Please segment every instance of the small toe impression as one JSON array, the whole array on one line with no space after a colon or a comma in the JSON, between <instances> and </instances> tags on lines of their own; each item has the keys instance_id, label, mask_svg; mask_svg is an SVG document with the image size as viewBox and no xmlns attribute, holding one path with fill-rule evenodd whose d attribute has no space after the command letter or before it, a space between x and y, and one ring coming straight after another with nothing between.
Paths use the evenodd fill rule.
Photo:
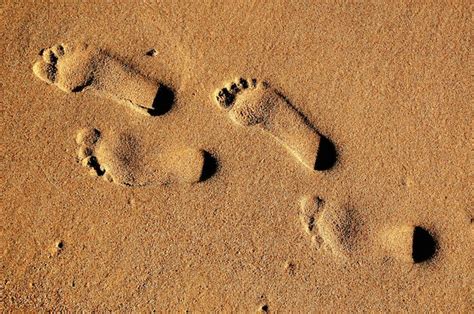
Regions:
<instances>
[{"instance_id":1,"label":"small toe impression","mask_svg":"<svg viewBox=\"0 0 474 314\"><path fill-rule=\"evenodd\" d=\"M99 176L103 176L105 172L105 171L100 165L98 162L96 157L94 156L89 156L85 158L81 161L81 162L84 167L86 167L90 168L93 174Z\"/></svg>"},{"instance_id":2,"label":"small toe impression","mask_svg":"<svg viewBox=\"0 0 474 314\"><path fill-rule=\"evenodd\" d=\"M160 85L154 99L152 104L152 108L147 111L151 116L158 116L162 115L166 113L171 109L175 99L175 94L173 90L169 87L164 85Z\"/></svg>"},{"instance_id":3,"label":"small toe impression","mask_svg":"<svg viewBox=\"0 0 474 314\"><path fill-rule=\"evenodd\" d=\"M318 196L303 196L300 201L300 219L303 225L304 231L309 234L313 234L316 230L316 223L317 218L321 211L324 205L324 200Z\"/></svg>"},{"instance_id":4,"label":"small toe impression","mask_svg":"<svg viewBox=\"0 0 474 314\"><path fill-rule=\"evenodd\" d=\"M233 105L236 98L239 94L248 89L255 89L257 86L257 80L255 79L248 80L243 78L239 78L237 79L221 89L216 92L215 99L219 106L224 109L230 109Z\"/></svg>"},{"instance_id":5,"label":"small toe impression","mask_svg":"<svg viewBox=\"0 0 474 314\"><path fill-rule=\"evenodd\" d=\"M41 61L37 61L33 66L33 72L38 78L47 83L52 84L56 81L56 67L51 64Z\"/></svg>"},{"instance_id":6,"label":"small toe impression","mask_svg":"<svg viewBox=\"0 0 474 314\"><path fill-rule=\"evenodd\" d=\"M90 169L91 174L99 176L103 176L106 170L102 168L97 159L94 155L94 148L95 144L99 141L101 135L100 131L94 128L84 128L79 131L76 136L76 142L79 146L77 154L80 163L85 167Z\"/></svg>"},{"instance_id":7,"label":"small toe impression","mask_svg":"<svg viewBox=\"0 0 474 314\"><path fill-rule=\"evenodd\" d=\"M235 95L231 94L227 88L222 88L224 89L219 90L216 96L216 100L219 105L224 109L230 109L232 105L235 98Z\"/></svg>"},{"instance_id":8,"label":"small toe impression","mask_svg":"<svg viewBox=\"0 0 474 314\"><path fill-rule=\"evenodd\" d=\"M44 62L48 63L49 64L56 65L59 58L63 56L65 51L63 46L58 44L58 45L53 46L53 47L40 50L40 54L43 58Z\"/></svg>"},{"instance_id":9,"label":"small toe impression","mask_svg":"<svg viewBox=\"0 0 474 314\"><path fill-rule=\"evenodd\" d=\"M430 232L425 229L418 226L414 228L413 236L412 257L414 263L421 263L426 262L430 260L435 256L438 249L438 244L434 237L430 233Z\"/></svg>"},{"instance_id":10,"label":"small toe impression","mask_svg":"<svg viewBox=\"0 0 474 314\"><path fill-rule=\"evenodd\" d=\"M317 155L314 167L315 170L322 171L328 170L332 168L336 164L337 158L337 153L335 145L325 136L321 136L320 143L318 148Z\"/></svg>"},{"instance_id":11,"label":"small toe impression","mask_svg":"<svg viewBox=\"0 0 474 314\"><path fill-rule=\"evenodd\" d=\"M62 45L58 44L58 45L53 46L51 49L53 53L58 57L56 58L62 57L64 55L65 51L64 47Z\"/></svg>"},{"instance_id":12,"label":"small toe impression","mask_svg":"<svg viewBox=\"0 0 474 314\"><path fill-rule=\"evenodd\" d=\"M33 71L36 76L47 83L52 84L56 81L57 74L57 70L56 65L60 57L64 56L64 47L61 45L56 45L52 47L40 50L39 54L42 58L42 60L37 62L33 65Z\"/></svg>"},{"instance_id":13,"label":"small toe impression","mask_svg":"<svg viewBox=\"0 0 474 314\"><path fill-rule=\"evenodd\" d=\"M48 49L43 50L42 55L44 62L50 64L55 65L57 62L58 58L51 48L46 48Z\"/></svg>"}]
</instances>

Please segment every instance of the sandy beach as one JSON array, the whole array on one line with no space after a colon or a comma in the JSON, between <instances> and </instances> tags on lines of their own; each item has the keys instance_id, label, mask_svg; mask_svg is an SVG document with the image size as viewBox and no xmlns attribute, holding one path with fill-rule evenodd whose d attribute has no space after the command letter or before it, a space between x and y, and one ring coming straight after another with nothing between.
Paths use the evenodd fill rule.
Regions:
<instances>
[{"instance_id":1,"label":"sandy beach","mask_svg":"<svg viewBox=\"0 0 474 314\"><path fill-rule=\"evenodd\" d=\"M472 128L472 3L468 1L368 1L354 2L286 1L5 1L0 4L1 91L0 311L194 312L283 313L418 312L473 313L473 285Z\"/></svg>"}]
</instances>

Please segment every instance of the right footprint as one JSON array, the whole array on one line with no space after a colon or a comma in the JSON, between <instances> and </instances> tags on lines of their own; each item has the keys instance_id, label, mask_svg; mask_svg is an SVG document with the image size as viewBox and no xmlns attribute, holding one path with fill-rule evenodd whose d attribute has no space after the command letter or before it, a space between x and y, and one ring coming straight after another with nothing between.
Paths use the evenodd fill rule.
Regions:
<instances>
[{"instance_id":1,"label":"right footprint","mask_svg":"<svg viewBox=\"0 0 474 314\"><path fill-rule=\"evenodd\" d=\"M249 80L240 78L215 92L214 99L221 108L228 111L229 118L236 123L243 126L258 126L279 141L294 157L311 170L328 170L335 164L337 155L334 144L330 140L318 133L303 115L283 96L275 90L269 87L267 83L258 81L254 79Z\"/></svg>"},{"instance_id":2,"label":"right footprint","mask_svg":"<svg viewBox=\"0 0 474 314\"><path fill-rule=\"evenodd\" d=\"M420 226L407 224L382 228L380 232L371 233L367 231L357 212L349 207L339 207L327 204L319 197L308 196L301 199L299 217L304 231L309 235L313 246L317 248L326 247L338 258L352 257L360 254L365 255L369 254L374 257L392 258L403 263L416 264L429 262L436 257L439 247L436 237L430 230Z\"/></svg>"},{"instance_id":3,"label":"right footprint","mask_svg":"<svg viewBox=\"0 0 474 314\"><path fill-rule=\"evenodd\" d=\"M142 113L153 116L163 114L169 110L174 98L173 92L166 86L144 75L129 64L123 62L106 51L82 43L73 45L58 44L40 51L41 58L33 66L33 72L39 79L56 86L63 91L68 93L89 90L93 91L97 94L114 100Z\"/></svg>"},{"instance_id":4,"label":"right footprint","mask_svg":"<svg viewBox=\"0 0 474 314\"><path fill-rule=\"evenodd\" d=\"M102 177L108 181L121 185L134 187L156 184L166 184L174 182L189 183L196 183L208 179L216 170L216 161L208 152L199 149L187 148L169 152L160 152L148 151L142 144L139 138L130 133L112 134L105 139L103 134L97 129L92 128L79 130L75 141L79 145L78 154L78 160L93 175Z\"/></svg>"}]
</instances>

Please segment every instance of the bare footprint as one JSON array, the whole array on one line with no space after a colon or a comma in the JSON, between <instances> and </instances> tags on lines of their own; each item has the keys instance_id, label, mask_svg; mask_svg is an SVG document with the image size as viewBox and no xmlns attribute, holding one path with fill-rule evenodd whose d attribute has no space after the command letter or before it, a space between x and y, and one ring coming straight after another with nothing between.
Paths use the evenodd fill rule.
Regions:
<instances>
[{"instance_id":1,"label":"bare footprint","mask_svg":"<svg viewBox=\"0 0 474 314\"><path fill-rule=\"evenodd\" d=\"M152 79L145 76L131 66L121 61L116 57L105 51L85 44L69 45L57 45L40 51L42 59L33 64L33 71L36 76L49 84L53 84L63 91L68 93L89 90L124 104L135 110L148 115L159 115L168 111L173 101L173 92L167 87Z\"/></svg>"},{"instance_id":2,"label":"bare footprint","mask_svg":"<svg viewBox=\"0 0 474 314\"><path fill-rule=\"evenodd\" d=\"M337 258L358 257L381 258L385 260L388 256L403 263L417 264L430 262L437 254L439 247L436 237L431 231L420 226L404 225L383 228L380 232L368 231L366 226L361 220L357 212L351 208L337 207L325 203L321 198L313 196L305 196L300 203L300 220L303 229L310 237L312 244L317 248L328 248Z\"/></svg>"},{"instance_id":3,"label":"bare footprint","mask_svg":"<svg viewBox=\"0 0 474 314\"><path fill-rule=\"evenodd\" d=\"M232 121L243 126L258 126L269 133L288 149L299 161L312 170L326 170L332 167L336 160L336 153L334 145L326 138L320 135L300 112L283 96L275 90L269 87L266 83L258 82L254 79L250 80L240 78L215 92L214 99L221 108L227 110Z\"/></svg>"},{"instance_id":4,"label":"bare footprint","mask_svg":"<svg viewBox=\"0 0 474 314\"><path fill-rule=\"evenodd\" d=\"M127 186L145 186L155 184L166 184L175 182L194 183L205 180L211 176L215 170L215 161L210 154L202 150L189 148L167 153L157 153L146 150L139 139L130 133L122 133L118 135L112 135L106 139L98 129L82 129L77 133L76 141L79 146L78 153L78 159L83 166L89 169L91 174L102 177L108 181Z\"/></svg>"}]
</instances>

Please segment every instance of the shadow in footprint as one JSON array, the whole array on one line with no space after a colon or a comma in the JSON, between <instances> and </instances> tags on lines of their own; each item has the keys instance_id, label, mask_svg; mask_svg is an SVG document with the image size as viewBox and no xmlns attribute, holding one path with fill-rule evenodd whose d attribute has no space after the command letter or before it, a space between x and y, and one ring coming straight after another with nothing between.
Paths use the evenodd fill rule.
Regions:
<instances>
[{"instance_id":1,"label":"shadow in footprint","mask_svg":"<svg viewBox=\"0 0 474 314\"><path fill-rule=\"evenodd\" d=\"M170 88L164 85L161 85L158 90L153 101L152 108L147 111L151 116L159 116L164 114L168 112L171 108L174 102L175 96L174 91Z\"/></svg>"},{"instance_id":2,"label":"shadow in footprint","mask_svg":"<svg viewBox=\"0 0 474 314\"><path fill-rule=\"evenodd\" d=\"M105 174L105 172L100 166L98 162L96 157L92 155L88 161L88 166L94 170L97 174L97 176L101 176Z\"/></svg>"},{"instance_id":3,"label":"shadow in footprint","mask_svg":"<svg viewBox=\"0 0 474 314\"><path fill-rule=\"evenodd\" d=\"M204 181L208 179L214 175L217 172L218 168L218 162L216 158L208 152L206 150L204 153L204 163L202 173L199 181Z\"/></svg>"},{"instance_id":4,"label":"shadow in footprint","mask_svg":"<svg viewBox=\"0 0 474 314\"><path fill-rule=\"evenodd\" d=\"M328 170L334 166L337 160L337 152L334 144L326 137L321 135L321 138L318 150L315 164L314 169L320 171Z\"/></svg>"},{"instance_id":5,"label":"shadow in footprint","mask_svg":"<svg viewBox=\"0 0 474 314\"><path fill-rule=\"evenodd\" d=\"M421 227L417 226L414 230L413 237L413 243L412 256L414 263L419 263L427 261L434 257L436 253L438 247L437 242L434 238L428 231Z\"/></svg>"}]
</instances>

